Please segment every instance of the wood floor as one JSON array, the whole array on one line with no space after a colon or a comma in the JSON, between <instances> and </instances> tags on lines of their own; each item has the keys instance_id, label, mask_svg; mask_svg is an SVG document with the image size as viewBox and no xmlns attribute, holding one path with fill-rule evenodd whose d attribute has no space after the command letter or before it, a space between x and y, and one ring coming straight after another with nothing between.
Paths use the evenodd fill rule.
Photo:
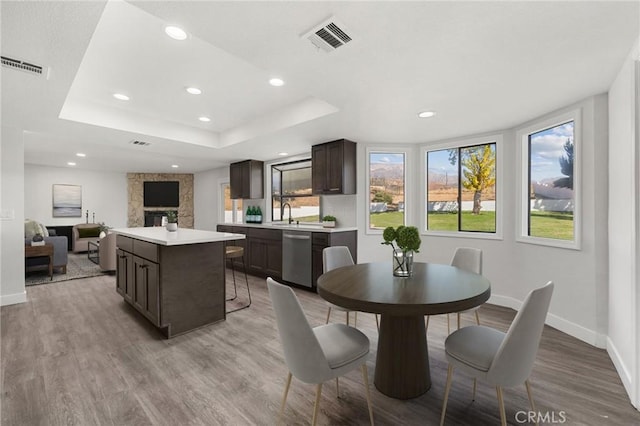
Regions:
<instances>
[{"instance_id":1,"label":"wood floor","mask_svg":"<svg viewBox=\"0 0 640 426\"><path fill-rule=\"evenodd\" d=\"M27 288L28 303L1 308L1 425L275 425L287 373L264 280L250 276L253 304L250 308L230 314L225 321L167 341L116 293L114 276L103 276ZM640 425L640 415L630 404L606 351L592 347L546 326L531 381L538 410L550 422L578 425ZM379 393L373 385L377 337L374 315L361 313L358 317L358 327L372 340L368 364L376 425L439 425L447 365L442 348L446 332L446 316L432 317L428 335L433 386L424 396L406 401L394 400ZM495 388L479 383L476 400L471 402L472 380L457 371L449 399L446 425L469 425L500 424ZM340 399L336 398L335 384L324 385L318 424L326 425L368 425L368 414L360 372L356 370L340 380ZM283 422L289 425L309 425L314 399L314 387L293 379ZM504 391L507 418L510 424L522 424L529 406L525 386ZM326 317L326 305L316 294L300 290L298 295L312 325L323 324ZM514 315L513 310L487 305L479 309L483 324L506 330ZM344 314L332 312L332 321L344 321ZM247 297L243 286L239 286L239 298ZM472 323L469 315L463 322Z\"/></svg>"}]
</instances>

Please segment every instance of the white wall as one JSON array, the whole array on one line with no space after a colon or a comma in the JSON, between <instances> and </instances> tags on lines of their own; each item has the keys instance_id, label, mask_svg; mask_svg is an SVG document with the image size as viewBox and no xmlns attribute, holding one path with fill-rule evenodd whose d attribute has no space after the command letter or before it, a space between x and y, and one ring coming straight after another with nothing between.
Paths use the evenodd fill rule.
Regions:
<instances>
[{"instance_id":1,"label":"white wall","mask_svg":"<svg viewBox=\"0 0 640 426\"><path fill-rule=\"evenodd\" d=\"M222 200L220 192L220 184L224 181L229 181L229 170L228 166L194 174L194 228L198 229L215 231L217 223L223 223L223 219L219 217Z\"/></svg>"},{"instance_id":2,"label":"white wall","mask_svg":"<svg viewBox=\"0 0 640 426\"><path fill-rule=\"evenodd\" d=\"M72 225L86 222L85 213L89 211L89 222L93 222L93 213L95 213L95 222L102 222L111 227L127 227L127 210L128 202L126 173L92 171L67 167L48 167L29 164L24 164L24 188L25 192L24 211L25 218L36 220L46 225ZM66 218L54 218L52 214L52 184L61 184L80 185L82 189L82 217Z\"/></svg>"},{"instance_id":3,"label":"white wall","mask_svg":"<svg viewBox=\"0 0 640 426\"><path fill-rule=\"evenodd\" d=\"M609 189L609 307L608 312L609 324L607 349L635 408L640 408L640 359L640 328L638 310L640 306L638 300L640 296L637 262L638 255L640 211L638 209L640 184L638 180L639 167L638 138L638 100L640 64L640 48L637 42L612 85L609 92L609 168L610 172Z\"/></svg>"},{"instance_id":4,"label":"white wall","mask_svg":"<svg viewBox=\"0 0 640 426\"><path fill-rule=\"evenodd\" d=\"M553 115L578 108L582 110L583 136L581 141L583 174L582 191L582 248L578 251L516 242L516 213L519 201L516 197L518 179L515 129L499 132L503 138L503 193L503 240L423 235L423 244L417 260L448 264L456 247L467 246L482 248L484 255L484 274L493 282L491 303L518 308L530 290L552 280L556 283L548 320L550 325L596 346L605 347L607 327L607 215L601 206L606 205L607 195L607 95L600 95L567 107L531 121L531 123ZM391 253L388 247L381 245L381 234L366 234L365 216L368 203L365 176L367 146L359 143L358 154L359 181L358 186L359 262L389 260ZM407 224L418 224L420 215L419 178L418 170L423 164L419 147L415 147L408 157L407 172ZM480 135L470 135L460 139L469 139ZM530 123L522 123L523 128Z\"/></svg>"},{"instance_id":5,"label":"white wall","mask_svg":"<svg viewBox=\"0 0 640 426\"><path fill-rule=\"evenodd\" d=\"M24 154L22 134L19 130L2 126L1 132L0 157L0 209L2 213L0 223L0 306L26 302L24 275L24 201L23 180Z\"/></svg>"}]
</instances>

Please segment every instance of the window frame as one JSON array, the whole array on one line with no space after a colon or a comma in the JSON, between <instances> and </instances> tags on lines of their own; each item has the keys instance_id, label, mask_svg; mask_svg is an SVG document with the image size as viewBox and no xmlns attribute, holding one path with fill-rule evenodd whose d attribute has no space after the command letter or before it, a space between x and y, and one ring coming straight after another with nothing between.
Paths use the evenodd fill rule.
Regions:
<instances>
[{"instance_id":1,"label":"window frame","mask_svg":"<svg viewBox=\"0 0 640 426\"><path fill-rule=\"evenodd\" d=\"M307 156L302 155L288 158L284 158L280 161L273 161L266 164L265 171L265 181L269 182L267 191L265 195L268 196L268 214L272 221L279 221L282 219L273 217L274 204L273 185L273 169L280 165L288 165L297 163L310 162L310 168L312 172L312 159L310 154ZM311 186L312 194L301 196L293 196L291 195L284 197L280 194L281 204L282 206L282 198L292 198L317 197L319 202L318 211L319 218L322 218L323 214L322 204L323 204L322 196L317 194L313 194L313 189Z\"/></svg>"},{"instance_id":2,"label":"window frame","mask_svg":"<svg viewBox=\"0 0 640 426\"><path fill-rule=\"evenodd\" d=\"M463 139L458 139L432 145L425 145L421 146L420 167L420 199L421 203L420 214L420 231L421 235L467 238L495 240L503 240L503 205L505 204L504 197L504 173L503 160L504 154L502 133L483 136ZM459 231L431 230L427 230L427 214L428 210L427 201L427 166L426 164L428 152L456 148L456 149L489 144L495 143L496 161L495 171L496 175L496 215L495 232L471 231ZM460 176L458 184L460 185Z\"/></svg>"},{"instance_id":3,"label":"window frame","mask_svg":"<svg viewBox=\"0 0 640 426\"><path fill-rule=\"evenodd\" d=\"M539 245L576 250L581 250L582 218L582 178L581 174L582 152L582 109L573 109L535 122L517 130L516 137L517 144L518 171L520 183L517 190L518 210L516 221L516 242ZM529 207L530 203L529 194L529 139L530 135L570 122L574 122L573 149L574 163L573 186L574 207L573 230L574 240L566 240L529 236Z\"/></svg>"},{"instance_id":4,"label":"window frame","mask_svg":"<svg viewBox=\"0 0 640 426\"><path fill-rule=\"evenodd\" d=\"M404 154L404 173L403 177L404 183L404 225L407 226L407 223L411 223L411 204L408 200L410 199L410 192L411 184L407 178L410 174L411 163L410 156L412 152L412 148L401 146L394 147L386 146L367 146L365 153L365 172L366 170L364 195L365 201L364 207L365 215L365 235L381 235L384 229L374 229L370 227L370 155L373 153Z\"/></svg>"}]
</instances>

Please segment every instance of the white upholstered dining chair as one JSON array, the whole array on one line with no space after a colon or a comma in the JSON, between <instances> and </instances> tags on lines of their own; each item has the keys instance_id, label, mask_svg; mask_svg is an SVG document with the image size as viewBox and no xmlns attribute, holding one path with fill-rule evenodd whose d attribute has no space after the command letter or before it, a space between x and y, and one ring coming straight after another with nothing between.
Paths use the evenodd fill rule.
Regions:
<instances>
[{"instance_id":1,"label":"white upholstered dining chair","mask_svg":"<svg viewBox=\"0 0 640 426\"><path fill-rule=\"evenodd\" d=\"M354 265L354 262L348 247L344 246L334 246L330 247L323 248L323 271L324 273L340 267ZM351 311L346 308L333 304L327 301L328 308L326 322L328 325L332 309L333 310L338 310L346 313L346 324L349 325L349 315ZM357 327L357 310L354 313L354 327ZM379 322L377 314L375 316L377 327L379 331Z\"/></svg>"},{"instance_id":2,"label":"white upholstered dining chair","mask_svg":"<svg viewBox=\"0 0 640 426\"><path fill-rule=\"evenodd\" d=\"M475 399L476 383L478 378L496 387L502 426L507 425L502 391L502 387L511 387L525 383L532 412L536 411L528 379L534 363L554 287L550 280L546 285L530 292L506 333L484 326L469 326L455 331L445 339L445 352L449 365L440 425L444 424L448 398L453 376L454 368L460 369L473 377L473 399Z\"/></svg>"},{"instance_id":3,"label":"white upholstered dining chair","mask_svg":"<svg viewBox=\"0 0 640 426\"><path fill-rule=\"evenodd\" d=\"M366 361L370 348L369 339L360 331L344 324L330 324L311 328L296 295L290 287L278 283L271 278L267 278L267 285L273 306L286 364L289 370L279 416L283 415L289 388L293 376L306 383L316 384L316 396L311 424L316 425L321 394L322 384L327 381L336 378L336 390L339 391L337 378L360 366L364 384L371 426L374 424L369 388Z\"/></svg>"},{"instance_id":4,"label":"white upholstered dining chair","mask_svg":"<svg viewBox=\"0 0 640 426\"><path fill-rule=\"evenodd\" d=\"M474 248L464 247L458 247L456 250L450 264L454 266L470 272L473 272L482 275L482 250ZM480 325L480 321L478 312L479 306L457 313L457 328L460 329L461 313L475 313L475 317L477 325ZM450 314L447 314L447 333L450 334ZM427 315L426 328L428 328L429 322L429 317Z\"/></svg>"}]
</instances>

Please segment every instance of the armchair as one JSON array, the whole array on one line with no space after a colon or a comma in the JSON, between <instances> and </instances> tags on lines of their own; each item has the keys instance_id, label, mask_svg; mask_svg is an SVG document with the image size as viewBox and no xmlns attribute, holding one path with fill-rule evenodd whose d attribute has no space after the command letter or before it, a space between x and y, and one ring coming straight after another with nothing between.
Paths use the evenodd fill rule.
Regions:
<instances>
[{"instance_id":1,"label":"armchair","mask_svg":"<svg viewBox=\"0 0 640 426\"><path fill-rule=\"evenodd\" d=\"M84 252L88 251L88 242L97 242L101 239L99 238L100 230L100 225L96 223L86 223L84 224L78 224L73 226L72 231L72 251L75 253Z\"/></svg>"}]
</instances>

